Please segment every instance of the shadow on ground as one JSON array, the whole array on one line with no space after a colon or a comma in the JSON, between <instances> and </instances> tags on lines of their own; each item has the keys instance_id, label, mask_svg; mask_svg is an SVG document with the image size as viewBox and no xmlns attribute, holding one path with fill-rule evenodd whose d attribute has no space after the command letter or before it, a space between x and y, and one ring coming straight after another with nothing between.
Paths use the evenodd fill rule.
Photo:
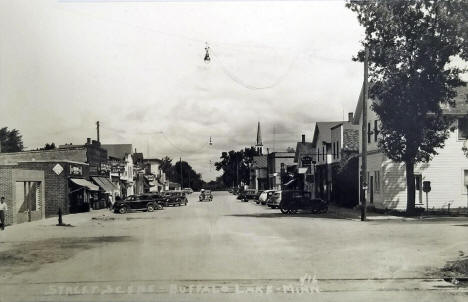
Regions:
<instances>
[{"instance_id":1,"label":"shadow on ground","mask_svg":"<svg viewBox=\"0 0 468 302\"><path fill-rule=\"evenodd\" d=\"M294 214L283 214L279 212L273 213L264 213L242 214L238 214L224 215L230 217L239 217L262 218L289 218L294 217L311 218L334 219L352 219L357 218L353 215L348 216L335 213L331 212L324 214L313 214L309 212L301 212Z\"/></svg>"},{"instance_id":2,"label":"shadow on ground","mask_svg":"<svg viewBox=\"0 0 468 302\"><path fill-rule=\"evenodd\" d=\"M131 241L133 237L127 236L105 236L103 237L62 238L58 238L36 241L29 241L13 245L11 249L0 252L0 270L2 273L17 274L24 272L29 272L38 270L41 266L45 264L58 262L66 260L72 257L79 252L85 250L97 247L102 245L122 242Z\"/></svg>"}]
</instances>

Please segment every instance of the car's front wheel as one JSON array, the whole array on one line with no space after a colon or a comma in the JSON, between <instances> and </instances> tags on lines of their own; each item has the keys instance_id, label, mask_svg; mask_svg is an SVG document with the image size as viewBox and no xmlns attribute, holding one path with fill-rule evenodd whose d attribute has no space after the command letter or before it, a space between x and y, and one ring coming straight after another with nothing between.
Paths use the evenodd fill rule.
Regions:
<instances>
[{"instance_id":1,"label":"car's front wheel","mask_svg":"<svg viewBox=\"0 0 468 302\"><path fill-rule=\"evenodd\" d=\"M148 204L147 207L147 211L149 212L153 212L155 209L153 204Z\"/></svg>"},{"instance_id":2,"label":"car's front wheel","mask_svg":"<svg viewBox=\"0 0 468 302\"><path fill-rule=\"evenodd\" d=\"M124 214L127 213L127 207L123 206L124 207L120 207L118 211L120 214Z\"/></svg>"}]
</instances>

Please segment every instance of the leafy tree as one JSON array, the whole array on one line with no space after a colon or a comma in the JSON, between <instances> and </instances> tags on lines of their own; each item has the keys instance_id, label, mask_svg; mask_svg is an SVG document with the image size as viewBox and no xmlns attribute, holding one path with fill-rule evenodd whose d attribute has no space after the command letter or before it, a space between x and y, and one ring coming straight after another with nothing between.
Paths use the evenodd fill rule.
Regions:
<instances>
[{"instance_id":1,"label":"leafy tree","mask_svg":"<svg viewBox=\"0 0 468 302\"><path fill-rule=\"evenodd\" d=\"M172 177L171 181L177 182L182 184L184 188L187 187L191 188L196 191L200 190L205 184L200 173L198 173L185 161L177 161L172 168ZM182 177L180 176L182 171Z\"/></svg>"},{"instance_id":2,"label":"leafy tree","mask_svg":"<svg viewBox=\"0 0 468 302\"><path fill-rule=\"evenodd\" d=\"M42 149L41 147L41 150L51 150L56 149L56 147L55 143L52 142L51 144L47 143L45 145Z\"/></svg>"},{"instance_id":3,"label":"leafy tree","mask_svg":"<svg viewBox=\"0 0 468 302\"><path fill-rule=\"evenodd\" d=\"M0 129L0 136L1 152L16 152L23 151L24 147L23 145L22 136L19 131L20 130L14 129L10 130L9 131L7 127L4 127Z\"/></svg>"},{"instance_id":4,"label":"leafy tree","mask_svg":"<svg viewBox=\"0 0 468 302\"><path fill-rule=\"evenodd\" d=\"M407 213L412 214L415 208L415 191L414 168L417 163L430 161L437 153L437 149L444 147L444 143L449 134L451 122L443 113L443 106L453 105L457 87L465 85L460 78L462 70L449 63L454 56L466 60L468 56L468 30L467 26L468 2L463 0L443 1L417 0L367 1L352 0L345 5L357 14L359 22L365 29L365 40L361 43L369 48L369 70L370 84L369 97L375 100L372 104L372 109L379 117L381 123L378 145L387 157L397 162L405 162L406 170L407 198ZM362 49L354 60L364 61L364 52Z\"/></svg>"},{"instance_id":5,"label":"leafy tree","mask_svg":"<svg viewBox=\"0 0 468 302\"><path fill-rule=\"evenodd\" d=\"M167 178L167 179L171 180L172 178L173 167L172 166L172 160L170 157L166 156L162 159L162 162L160 166L160 168L165 174Z\"/></svg>"},{"instance_id":6,"label":"leafy tree","mask_svg":"<svg viewBox=\"0 0 468 302\"><path fill-rule=\"evenodd\" d=\"M250 178L250 165L253 161L254 156L258 155L258 152L252 147L250 148L245 148L244 150L236 151L232 150L228 152L222 152L221 157L220 156L221 161L215 163L215 166L218 171L223 170L222 179L223 182L226 187L230 187L234 185L238 185L242 182L248 185Z\"/></svg>"}]
</instances>

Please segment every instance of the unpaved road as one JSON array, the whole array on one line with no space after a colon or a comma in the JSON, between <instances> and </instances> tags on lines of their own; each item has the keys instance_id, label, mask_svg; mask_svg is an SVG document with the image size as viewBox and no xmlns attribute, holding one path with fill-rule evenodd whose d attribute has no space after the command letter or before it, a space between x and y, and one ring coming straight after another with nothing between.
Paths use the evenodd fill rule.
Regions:
<instances>
[{"instance_id":1,"label":"unpaved road","mask_svg":"<svg viewBox=\"0 0 468 302\"><path fill-rule=\"evenodd\" d=\"M264 206L240 202L227 192L217 192L213 202L198 203L196 194L191 194L188 206L171 208L151 213L142 212L119 215L104 211L65 216L65 221L74 227L56 227L54 219L13 226L0 233L0 301L251 301L292 300L405 301L463 301L468 297L465 289L442 280L439 271L447 262L468 253L466 220L462 219L445 221L427 220L391 220L381 219L364 223L337 214L285 216Z\"/></svg>"}]
</instances>

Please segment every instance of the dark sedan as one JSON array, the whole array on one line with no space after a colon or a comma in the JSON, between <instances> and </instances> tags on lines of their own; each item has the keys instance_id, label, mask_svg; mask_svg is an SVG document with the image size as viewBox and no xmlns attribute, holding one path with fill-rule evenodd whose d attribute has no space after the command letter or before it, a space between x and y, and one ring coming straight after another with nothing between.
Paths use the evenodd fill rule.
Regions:
<instances>
[{"instance_id":1,"label":"dark sedan","mask_svg":"<svg viewBox=\"0 0 468 302\"><path fill-rule=\"evenodd\" d=\"M167 191L162 194L165 198L165 206L176 206L187 205L188 201L188 200L184 191L177 190L173 191Z\"/></svg>"},{"instance_id":2,"label":"dark sedan","mask_svg":"<svg viewBox=\"0 0 468 302\"><path fill-rule=\"evenodd\" d=\"M145 210L151 212L161 207L156 199L150 196L146 195L131 195L122 200L116 201L113 206L114 212L124 214L131 210Z\"/></svg>"}]
</instances>

